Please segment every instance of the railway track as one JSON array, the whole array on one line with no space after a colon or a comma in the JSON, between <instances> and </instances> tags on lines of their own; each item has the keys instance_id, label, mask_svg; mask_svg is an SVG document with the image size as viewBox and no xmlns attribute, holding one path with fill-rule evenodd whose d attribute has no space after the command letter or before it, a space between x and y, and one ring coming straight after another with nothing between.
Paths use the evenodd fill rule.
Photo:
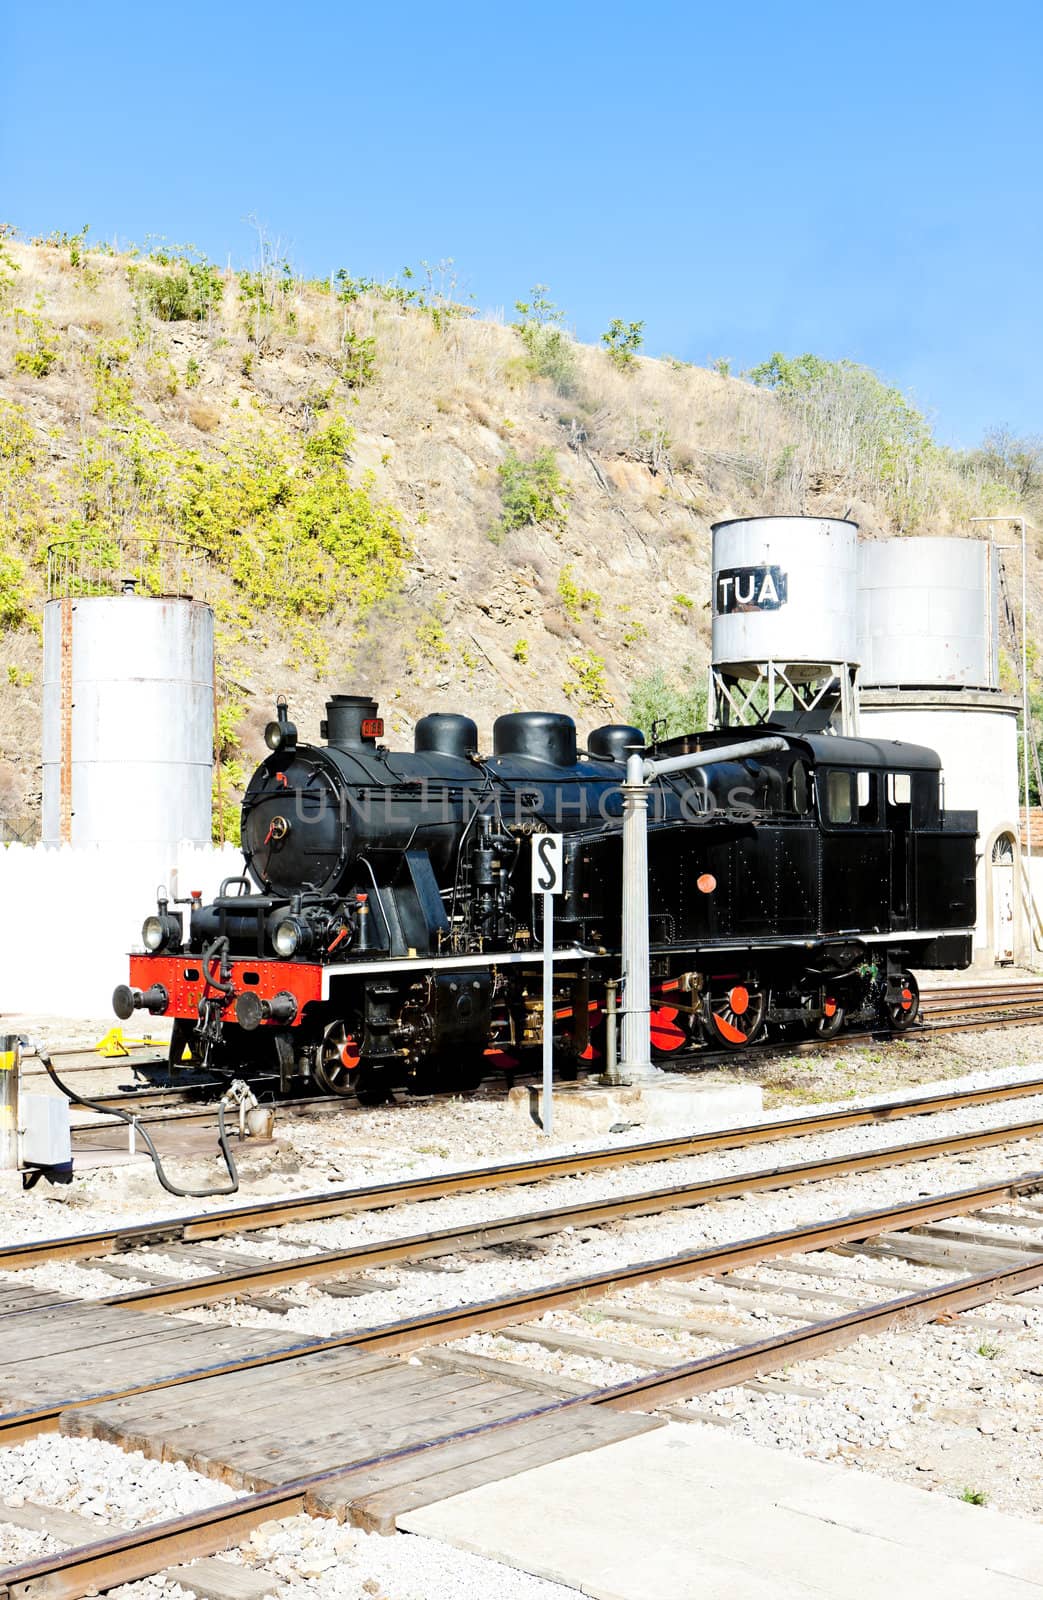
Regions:
<instances>
[{"instance_id":1,"label":"railway track","mask_svg":"<svg viewBox=\"0 0 1043 1600\"><path fill-rule=\"evenodd\" d=\"M14 1567L0 1574L0 1592L12 1600L68 1600L154 1573L173 1561L214 1553L237 1542L261 1522L305 1511L373 1519L374 1483L399 1482L398 1503L417 1504L405 1490L429 1473L437 1484L436 1462L504 1450L539 1423L557 1428L584 1410L645 1414L720 1388L763 1378L796 1360L842 1348L862 1336L962 1314L1001 1296L1017 1296L1043 1284L1043 1259L1038 1242L1005 1239L998 1253L1009 1258L1001 1265L826 1317L775 1335L731 1345L698 1359L658 1366L639 1377L518 1405L510 1415L339 1464L333 1469L294 1475L230 1503ZM128 1398L180 1385L206 1384L210 1400L252 1365L266 1368L351 1346L355 1351L425 1351L437 1342L435 1366L469 1365L467 1354L453 1354L452 1341L473 1330L531 1322L550 1311L621 1293L637 1284L706 1279L719 1282L740 1267L782 1261L864 1242L924 1236L946 1219L981 1211L1043 1188L1043 1172L1033 1172L1014 1180L985 1184L626 1267L526 1292L272 1352L263 1362L229 1363L170 1376L164 1383L81 1398L51 1415L70 1433L102 1430L98 1436L139 1444L140 1414ZM185 1459L183 1446L172 1445L170 1400L143 1413L152 1420L151 1450L168 1458ZM554 1332L535 1329L531 1339L554 1345ZM83 1410L82 1428L71 1413ZM609 1318L624 1313L610 1306ZM225 1452L234 1459L234 1441Z\"/></svg>"},{"instance_id":2,"label":"railway track","mask_svg":"<svg viewBox=\"0 0 1043 1600\"><path fill-rule=\"evenodd\" d=\"M225 1299L262 1294L296 1283L316 1283L386 1267L475 1251L705 1204L981 1150L1043 1136L1043 1116L1031 1120L970 1133L943 1135L932 1139L716 1178L537 1210L470 1226L428 1230L419 1234L272 1261L261 1259L217 1273L157 1282L99 1300L101 1304L153 1311L183 1310ZM16 1308L0 1315L1 1325L24 1314ZM27 1266L15 1248L5 1265Z\"/></svg>"},{"instance_id":3,"label":"railway track","mask_svg":"<svg viewBox=\"0 0 1043 1600\"><path fill-rule=\"evenodd\" d=\"M516 1186L629 1165L660 1162L975 1107L1010 1102L1043 1094L1043 1077L868 1105L856 1105L693 1135L680 1134L657 1140L537 1158L226 1208L0 1247L0 1272L59 1261L75 1261L122 1252L147 1244L200 1242L224 1236L420 1201Z\"/></svg>"},{"instance_id":4,"label":"railway track","mask_svg":"<svg viewBox=\"0 0 1043 1600\"><path fill-rule=\"evenodd\" d=\"M637 1378L596 1387L554 1377L533 1366L485 1359L454 1347L474 1332L499 1330L523 1352L570 1349L569 1336L540 1323L547 1315L598 1300L608 1322L642 1319L611 1300L638 1287L699 1282L725 1286L736 1271L798 1261L807 1254L856 1248L886 1250L887 1241L929 1235L950 1219L996 1215L993 1209L1043 1190L1043 1171L1019 1176L621 1268L322 1339L301 1338L247 1358L176 1367L150 1381L64 1397L60 1404L28 1407L0 1418L0 1441L11 1443L54 1428L89 1432L94 1414L104 1419L99 1436L123 1442L111 1408L178 1391L263 1380L273 1413L278 1414L280 1373L345 1352L368 1361L408 1355L435 1373L485 1372L536 1391L533 1402L484 1424L434 1433L419 1443L365 1454L331 1469L301 1473L204 1512L124 1533L0 1572L0 1600L68 1600L157 1572L169 1564L225 1550L265 1521L306 1511L381 1525L380 1497L405 1491L372 1486L439 1479L443 1463L506 1452L534 1431L567 1430L578 1416L658 1412L721 1388L760 1382L796 1361L838 1350L864 1335L954 1316L1043 1285L1043 1236L993 1245L1004 1264L820 1318L763 1338L745 1339L693 1359L654 1364ZM682 1138L277 1201L0 1250L0 1271L55 1260L83 1260L205 1239L429 1198L505 1187L630 1163L659 1161L1043 1094L1043 1079L823 1113ZM512 1243L572 1227L595 1227L631 1217L1043 1136L1043 1118L683 1186L677 1185L450 1230L135 1289L99 1302L116 1314L164 1312L302 1282L322 1282L369 1268ZM990 1018L998 997L975 990L970 1000L946 990L938 1028L955 1028L968 1015ZM619 1347L605 1340L603 1360L620 1360ZM975 1242L974 1229L944 1236ZM9 1329L22 1317L11 1311L2 1319ZM661 1324L683 1321L674 1310ZM823 1272L803 1263L793 1271ZM213 1114L200 1106L192 1120ZM72 1301L56 1312L75 1313Z\"/></svg>"}]
</instances>

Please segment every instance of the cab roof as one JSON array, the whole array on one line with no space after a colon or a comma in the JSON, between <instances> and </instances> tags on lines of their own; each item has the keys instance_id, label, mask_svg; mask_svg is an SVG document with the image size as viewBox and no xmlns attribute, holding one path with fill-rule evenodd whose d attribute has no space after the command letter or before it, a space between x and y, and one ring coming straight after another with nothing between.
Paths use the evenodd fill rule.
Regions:
<instances>
[{"instance_id":1,"label":"cab roof","mask_svg":"<svg viewBox=\"0 0 1043 1600\"><path fill-rule=\"evenodd\" d=\"M717 746L729 746L770 735L782 736L791 749L818 765L866 769L937 772L941 769L940 757L933 749L904 741L850 737L821 733L799 733L766 722L742 728L732 727L684 735L661 743L654 753L660 755L677 754L700 750L711 750Z\"/></svg>"}]
</instances>

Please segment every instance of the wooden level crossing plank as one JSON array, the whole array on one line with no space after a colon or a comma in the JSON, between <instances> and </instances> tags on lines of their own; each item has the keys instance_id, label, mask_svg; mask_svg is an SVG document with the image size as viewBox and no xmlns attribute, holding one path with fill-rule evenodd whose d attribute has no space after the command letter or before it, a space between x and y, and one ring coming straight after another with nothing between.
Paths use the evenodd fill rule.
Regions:
<instances>
[{"instance_id":1,"label":"wooden level crossing plank","mask_svg":"<svg viewBox=\"0 0 1043 1600\"><path fill-rule=\"evenodd\" d=\"M368 1353L345 1350L302 1357L280 1363L275 1372L255 1369L205 1378L164 1390L125 1397L62 1413L60 1430L67 1435L97 1437L149 1455L162 1454L151 1447L181 1427L195 1430L196 1440L201 1438L200 1430L215 1422L247 1440L257 1436L258 1420L271 1420L276 1390L279 1408L292 1413L298 1406L325 1395L330 1383L341 1383L348 1371L358 1382L373 1374L380 1375L395 1363L394 1358Z\"/></svg>"},{"instance_id":2,"label":"wooden level crossing plank","mask_svg":"<svg viewBox=\"0 0 1043 1600\"><path fill-rule=\"evenodd\" d=\"M569 1378L562 1374L543 1372L521 1364L467 1352L450 1346L446 1349L431 1347L415 1352L425 1364L445 1367L460 1367L483 1372L488 1376L509 1381L517 1375L517 1381L531 1388L550 1390L562 1396L591 1395L590 1383ZM667 1405L656 1408L655 1416L690 1423L695 1421L726 1428L731 1427L731 1419L701 1410L692 1401L675 1406Z\"/></svg>"},{"instance_id":3,"label":"wooden level crossing plank","mask_svg":"<svg viewBox=\"0 0 1043 1600\"><path fill-rule=\"evenodd\" d=\"M60 1331L40 1330L41 1342L47 1353L34 1359L31 1350L19 1349L9 1355L5 1341L0 1341L0 1407L9 1410L19 1405L59 1403L86 1395L104 1395L106 1391L146 1383L222 1359L243 1359L278 1347L272 1335L251 1330L199 1324L168 1317L142 1319L138 1313L131 1313L131 1320L121 1327L106 1320L71 1319Z\"/></svg>"},{"instance_id":4,"label":"wooden level crossing plank","mask_svg":"<svg viewBox=\"0 0 1043 1600\"><path fill-rule=\"evenodd\" d=\"M159 1393L130 1396L63 1413L60 1426L66 1434L96 1437L156 1458L179 1461L233 1486L257 1490L426 1444L431 1440L518 1416L557 1398L550 1388L536 1393L512 1374L501 1380L479 1371L433 1369L413 1361L345 1350L280 1364L278 1374L256 1370L199 1380Z\"/></svg>"},{"instance_id":5,"label":"wooden level crossing plank","mask_svg":"<svg viewBox=\"0 0 1043 1600\"><path fill-rule=\"evenodd\" d=\"M408 1511L552 1461L594 1450L645 1430L641 1426L620 1432L604 1427L605 1410L581 1406L565 1412L522 1418L486 1435L453 1441L413 1456L368 1468L364 1467L311 1493L306 1503L308 1510L381 1533L394 1533L398 1517ZM656 1419L620 1412L614 1415L657 1427Z\"/></svg>"},{"instance_id":6,"label":"wooden level crossing plank","mask_svg":"<svg viewBox=\"0 0 1043 1600\"><path fill-rule=\"evenodd\" d=\"M452 1345L446 1348L431 1347L415 1352L425 1366L477 1371L488 1377L519 1384L530 1389L550 1391L563 1396L580 1396L591 1392L591 1384L556 1373L547 1373L526 1365L458 1349Z\"/></svg>"}]
</instances>

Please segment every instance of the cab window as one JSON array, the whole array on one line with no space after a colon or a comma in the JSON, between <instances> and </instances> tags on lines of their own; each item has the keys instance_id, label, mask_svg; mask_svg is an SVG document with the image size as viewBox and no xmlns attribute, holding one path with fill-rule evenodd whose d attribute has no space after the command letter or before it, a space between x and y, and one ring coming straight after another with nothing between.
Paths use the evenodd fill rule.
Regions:
<instances>
[{"instance_id":1,"label":"cab window","mask_svg":"<svg viewBox=\"0 0 1043 1600\"><path fill-rule=\"evenodd\" d=\"M855 792L854 775L851 771L833 770L826 774L826 797L825 810L827 822L833 825L849 825L855 818Z\"/></svg>"},{"instance_id":2,"label":"cab window","mask_svg":"<svg viewBox=\"0 0 1043 1600\"><path fill-rule=\"evenodd\" d=\"M878 825L879 813L879 774L864 770L834 770L826 772L824 814L826 823L833 826L859 825L865 827Z\"/></svg>"}]
</instances>

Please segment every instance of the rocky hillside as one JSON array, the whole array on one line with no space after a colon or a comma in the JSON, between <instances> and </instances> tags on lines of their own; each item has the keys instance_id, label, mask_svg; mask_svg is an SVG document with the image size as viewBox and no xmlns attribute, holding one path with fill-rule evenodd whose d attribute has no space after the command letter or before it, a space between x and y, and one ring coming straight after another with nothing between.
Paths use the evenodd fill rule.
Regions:
<instances>
[{"instance_id":1,"label":"rocky hillside","mask_svg":"<svg viewBox=\"0 0 1043 1600\"><path fill-rule=\"evenodd\" d=\"M155 564L158 540L177 538L201 553L200 581L218 611L220 742L231 792L256 756L274 694L285 692L302 731L313 734L327 690L368 690L379 698L396 740L429 708L466 708L487 738L496 713L530 706L569 709L584 727L625 712L633 695L689 693L708 658L710 523L724 516L789 510L854 516L868 533L967 531L970 515L1018 508L1025 487L1002 450L961 456L937 448L921 418L873 376L854 366L775 360L750 381L636 353L623 335L601 349L575 344L543 291L510 324L473 314L434 273L380 286L346 276L306 283L267 251L255 272L222 272L184 251L117 256L65 237L29 245L9 236L0 249L0 620L3 647L0 812L11 828L31 831L39 800L40 617L48 546L63 539L104 567L122 543Z\"/></svg>"}]
</instances>

